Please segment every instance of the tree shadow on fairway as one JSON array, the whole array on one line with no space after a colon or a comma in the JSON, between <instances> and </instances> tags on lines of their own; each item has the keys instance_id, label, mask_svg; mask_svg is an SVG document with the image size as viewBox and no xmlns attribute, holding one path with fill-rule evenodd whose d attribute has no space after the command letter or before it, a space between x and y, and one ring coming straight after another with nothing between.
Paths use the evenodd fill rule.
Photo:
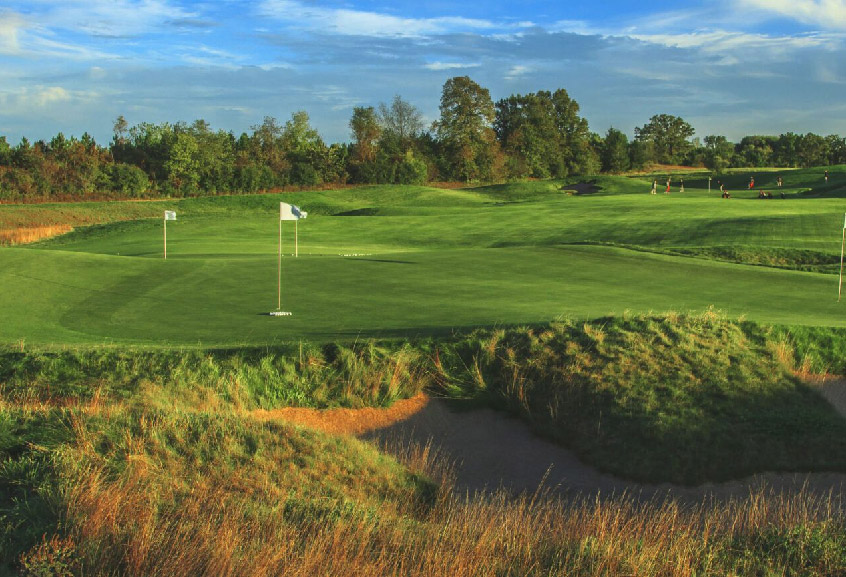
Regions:
<instances>
[{"instance_id":1,"label":"tree shadow on fairway","mask_svg":"<svg viewBox=\"0 0 846 577\"><path fill-rule=\"evenodd\" d=\"M357 258L354 260L362 261L383 263L396 264L408 264L415 265L420 263L410 261L391 259L386 259L364 258Z\"/></svg>"},{"instance_id":2,"label":"tree shadow on fairway","mask_svg":"<svg viewBox=\"0 0 846 577\"><path fill-rule=\"evenodd\" d=\"M422 325L399 328L353 329L340 329L324 335L328 339L355 340L363 338L371 338L377 341L381 340L392 341L399 339L413 342L419 339L440 338L444 337L453 338L459 338L478 331L505 330L517 328L539 328L548 326L549 320L516 324L505 324L499 323L472 325L454 325L450 326Z\"/></svg>"},{"instance_id":3,"label":"tree shadow on fairway","mask_svg":"<svg viewBox=\"0 0 846 577\"><path fill-rule=\"evenodd\" d=\"M351 216L378 216L380 212L379 208L373 207L368 207L346 211L333 214L332 216L344 217Z\"/></svg>"}]
</instances>

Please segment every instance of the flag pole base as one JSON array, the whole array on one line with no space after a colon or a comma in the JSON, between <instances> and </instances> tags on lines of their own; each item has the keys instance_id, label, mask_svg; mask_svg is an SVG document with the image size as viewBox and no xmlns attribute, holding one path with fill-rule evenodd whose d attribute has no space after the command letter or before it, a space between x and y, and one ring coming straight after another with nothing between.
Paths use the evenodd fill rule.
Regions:
<instances>
[{"instance_id":1,"label":"flag pole base","mask_svg":"<svg viewBox=\"0 0 846 577\"><path fill-rule=\"evenodd\" d=\"M268 313L271 316L292 316L293 313L288 311L272 311Z\"/></svg>"}]
</instances>

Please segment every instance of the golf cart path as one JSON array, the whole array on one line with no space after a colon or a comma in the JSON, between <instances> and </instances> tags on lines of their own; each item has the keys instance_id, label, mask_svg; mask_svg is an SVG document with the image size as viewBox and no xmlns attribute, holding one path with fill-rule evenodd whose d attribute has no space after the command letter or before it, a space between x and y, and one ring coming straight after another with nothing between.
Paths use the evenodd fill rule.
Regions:
<instances>
[{"instance_id":1,"label":"golf cart path","mask_svg":"<svg viewBox=\"0 0 846 577\"><path fill-rule=\"evenodd\" d=\"M752 489L765 485L777 492L794 492L806 487L815 492L842 492L846 487L846 473L765 473L733 481L689 487L669 484L640 484L603 473L579 460L572 451L535 435L524 422L507 414L486 408L458 411L452 409L446 401L421 394L413 398L395 402L390 408L340 409L321 410L294 408L254 412L254 416L261 419L278 419L335 434L352 435L388 448L398 443L429 443L455 465L456 487L459 491L493 490L503 488L513 492L534 491L542 484L565 495L634 495L644 498L661 498L666 496L695 501L711 496L718 499L747 496ZM818 378L811 383L846 418L846 378Z\"/></svg>"}]
</instances>

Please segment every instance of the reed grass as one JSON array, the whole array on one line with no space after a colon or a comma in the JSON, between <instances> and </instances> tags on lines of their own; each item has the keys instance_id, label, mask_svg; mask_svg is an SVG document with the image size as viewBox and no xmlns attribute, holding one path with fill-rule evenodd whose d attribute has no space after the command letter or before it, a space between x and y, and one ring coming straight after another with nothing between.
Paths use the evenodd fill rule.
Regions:
<instances>
[{"instance_id":1,"label":"reed grass","mask_svg":"<svg viewBox=\"0 0 846 577\"><path fill-rule=\"evenodd\" d=\"M63 224L58 224L54 225L34 226L9 229L0 229L0 246L10 246L26 244L50 238L70 232L73 228L69 225Z\"/></svg>"}]
</instances>

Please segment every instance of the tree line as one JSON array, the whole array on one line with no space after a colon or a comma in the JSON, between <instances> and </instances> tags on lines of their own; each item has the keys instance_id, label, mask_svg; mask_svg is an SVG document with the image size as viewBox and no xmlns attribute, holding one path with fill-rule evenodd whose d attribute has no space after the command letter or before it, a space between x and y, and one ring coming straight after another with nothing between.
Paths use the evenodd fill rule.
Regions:
<instances>
[{"instance_id":1,"label":"tree line","mask_svg":"<svg viewBox=\"0 0 846 577\"><path fill-rule=\"evenodd\" d=\"M350 142L327 144L311 125L307 111L296 111L284 124L269 116L243 134L212 129L206 121L129 125L122 115L116 120L110 145L101 147L87 132L79 139L58 134L49 141L30 142L25 138L13 147L0 135L0 200L37 200L95 197L126 197L177 196L274 190L285 187L354 184L421 184L434 181L478 182L527 178L552 178L639 170L656 163L702 167L718 172L730 167L805 167L846 163L846 142L842 136L788 133L777 136L747 136L736 144L717 134L694 139L694 128L682 118L666 114L656 115L635 130L633 139L613 127L603 136L590 131L587 120L581 117L578 103L563 89L510 96L494 103L487 89L465 76L448 79L442 87L439 119L427 127L420 110L397 95L390 103L354 108L349 122Z\"/></svg>"}]
</instances>

